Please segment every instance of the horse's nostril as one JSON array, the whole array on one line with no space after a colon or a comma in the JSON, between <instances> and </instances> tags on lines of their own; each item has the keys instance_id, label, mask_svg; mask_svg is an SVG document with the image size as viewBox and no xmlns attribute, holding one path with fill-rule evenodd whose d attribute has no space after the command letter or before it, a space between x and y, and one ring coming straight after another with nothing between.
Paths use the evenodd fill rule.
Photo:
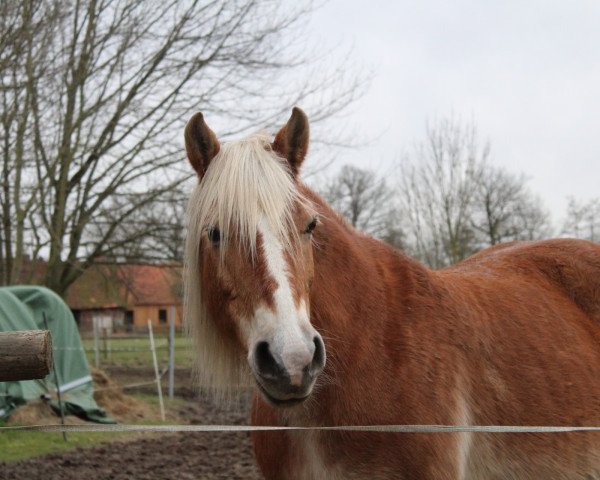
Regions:
<instances>
[{"instance_id":1,"label":"horse's nostril","mask_svg":"<svg viewBox=\"0 0 600 480\"><path fill-rule=\"evenodd\" d=\"M258 371L261 375L269 377L281 375L281 368L272 354L270 350L269 343L265 341L262 341L257 344L255 351L255 360Z\"/></svg>"},{"instance_id":2,"label":"horse's nostril","mask_svg":"<svg viewBox=\"0 0 600 480\"><path fill-rule=\"evenodd\" d=\"M325 350L323 342L320 336L316 335L313 340L315 347L312 363L311 361L311 370L315 371L320 370L324 367L325 361Z\"/></svg>"}]
</instances>

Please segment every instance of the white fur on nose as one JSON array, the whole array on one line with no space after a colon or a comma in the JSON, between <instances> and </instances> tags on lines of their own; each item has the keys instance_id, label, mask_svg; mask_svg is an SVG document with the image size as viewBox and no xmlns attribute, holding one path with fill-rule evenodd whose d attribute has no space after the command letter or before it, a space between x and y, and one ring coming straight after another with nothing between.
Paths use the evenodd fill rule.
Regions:
<instances>
[{"instance_id":1,"label":"white fur on nose","mask_svg":"<svg viewBox=\"0 0 600 480\"><path fill-rule=\"evenodd\" d=\"M314 343L310 349L303 338L299 335L291 338L287 341L282 342L281 359L288 373L292 385L301 386L304 373L304 368L310 364L313 358L314 350Z\"/></svg>"},{"instance_id":2,"label":"white fur on nose","mask_svg":"<svg viewBox=\"0 0 600 480\"><path fill-rule=\"evenodd\" d=\"M305 302L301 300L300 305L296 307L288 276L288 270L281 241L273 234L266 221L262 220L259 224L258 230L262 237L262 244L267 270L277 283L277 287L274 293L274 311L268 311L262 307L257 310L254 321L256 334L260 333L261 338L254 334L254 341L269 341L272 354L279 359L287 371L292 385L300 385L302 381L304 368L310 364L313 358L315 347L313 340L316 333L310 323Z\"/></svg>"}]
</instances>

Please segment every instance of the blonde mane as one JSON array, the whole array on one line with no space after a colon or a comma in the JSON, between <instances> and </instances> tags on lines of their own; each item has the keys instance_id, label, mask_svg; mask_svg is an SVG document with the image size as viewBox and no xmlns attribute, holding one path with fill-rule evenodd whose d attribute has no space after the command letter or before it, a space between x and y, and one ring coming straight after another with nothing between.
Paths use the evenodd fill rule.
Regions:
<instances>
[{"instance_id":1,"label":"blonde mane","mask_svg":"<svg viewBox=\"0 0 600 480\"><path fill-rule=\"evenodd\" d=\"M221 261L234 233L239 245L255 259L258 222L266 221L275 235L280 238L285 248L292 248L298 235L294 226L293 209L297 202L308 203L298 191L287 161L272 151L268 134L258 133L249 138L224 144L209 166L204 177L192 192L187 209L187 233L184 262L184 317L187 327L195 342L196 376L201 388L222 396L237 388L250 385L251 376L243 353L234 351L216 330L201 299L199 244L202 236L210 227L219 228Z\"/></svg>"}]
</instances>

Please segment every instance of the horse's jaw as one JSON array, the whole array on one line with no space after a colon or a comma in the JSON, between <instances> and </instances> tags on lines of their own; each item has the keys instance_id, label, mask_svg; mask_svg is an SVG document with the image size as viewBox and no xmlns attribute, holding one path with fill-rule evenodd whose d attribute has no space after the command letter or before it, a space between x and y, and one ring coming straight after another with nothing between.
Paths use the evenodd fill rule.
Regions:
<instances>
[{"instance_id":1,"label":"horse's jaw","mask_svg":"<svg viewBox=\"0 0 600 480\"><path fill-rule=\"evenodd\" d=\"M257 387L261 394L264 399L270 404L275 407L280 408L288 408L297 406L303 403L311 397L312 391L312 387L306 396L289 397L284 399L273 397L257 380Z\"/></svg>"}]
</instances>

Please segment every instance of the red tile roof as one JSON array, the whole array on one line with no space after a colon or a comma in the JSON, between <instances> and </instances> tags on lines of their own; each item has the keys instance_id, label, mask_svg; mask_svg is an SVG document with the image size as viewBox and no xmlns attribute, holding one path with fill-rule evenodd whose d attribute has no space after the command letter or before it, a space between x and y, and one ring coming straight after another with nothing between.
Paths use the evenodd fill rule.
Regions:
<instances>
[{"instance_id":1,"label":"red tile roof","mask_svg":"<svg viewBox=\"0 0 600 480\"><path fill-rule=\"evenodd\" d=\"M170 265L153 265L121 264L119 265L95 265L88 269L69 289L66 296L67 303L73 309L81 309L129 307L148 305L181 305L181 267Z\"/></svg>"}]
</instances>

